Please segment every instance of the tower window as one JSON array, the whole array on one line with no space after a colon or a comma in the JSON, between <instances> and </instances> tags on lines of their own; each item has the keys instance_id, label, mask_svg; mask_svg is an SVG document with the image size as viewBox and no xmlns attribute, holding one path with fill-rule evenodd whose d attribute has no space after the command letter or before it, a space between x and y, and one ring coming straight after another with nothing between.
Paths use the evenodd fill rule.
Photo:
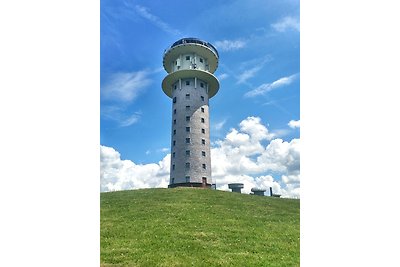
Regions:
<instances>
[{"instance_id":1,"label":"tower window","mask_svg":"<svg viewBox=\"0 0 400 267\"><path fill-rule=\"evenodd\" d=\"M171 179L171 184L174 184L174 178Z\"/></svg>"},{"instance_id":2,"label":"tower window","mask_svg":"<svg viewBox=\"0 0 400 267\"><path fill-rule=\"evenodd\" d=\"M190 138L186 138L186 143L189 144L190 144Z\"/></svg>"},{"instance_id":3,"label":"tower window","mask_svg":"<svg viewBox=\"0 0 400 267\"><path fill-rule=\"evenodd\" d=\"M205 111L205 110L202 106L201 108L201 112L204 113Z\"/></svg>"},{"instance_id":4,"label":"tower window","mask_svg":"<svg viewBox=\"0 0 400 267\"><path fill-rule=\"evenodd\" d=\"M186 85L190 85L190 81L186 81Z\"/></svg>"},{"instance_id":5,"label":"tower window","mask_svg":"<svg viewBox=\"0 0 400 267\"><path fill-rule=\"evenodd\" d=\"M174 114L176 114L176 109L174 109Z\"/></svg>"},{"instance_id":6,"label":"tower window","mask_svg":"<svg viewBox=\"0 0 400 267\"><path fill-rule=\"evenodd\" d=\"M186 99L190 99L190 94L186 94Z\"/></svg>"},{"instance_id":7,"label":"tower window","mask_svg":"<svg viewBox=\"0 0 400 267\"><path fill-rule=\"evenodd\" d=\"M173 122L175 126L176 123L176 119L175 118Z\"/></svg>"},{"instance_id":8,"label":"tower window","mask_svg":"<svg viewBox=\"0 0 400 267\"><path fill-rule=\"evenodd\" d=\"M190 56L186 56L186 60L190 60Z\"/></svg>"},{"instance_id":9,"label":"tower window","mask_svg":"<svg viewBox=\"0 0 400 267\"><path fill-rule=\"evenodd\" d=\"M198 60L202 63L203 63L203 59L201 58Z\"/></svg>"},{"instance_id":10,"label":"tower window","mask_svg":"<svg viewBox=\"0 0 400 267\"><path fill-rule=\"evenodd\" d=\"M188 161L185 165L186 169L190 169L190 163Z\"/></svg>"},{"instance_id":11,"label":"tower window","mask_svg":"<svg viewBox=\"0 0 400 267\"><path fill-rule=\"evenodd\" d=\"M172 167L173 170L175 170L175 164L173 164Z\"/></svg>"},{"instance_id":12,"label":"tower window","mask_svg":"<svg viewBox=\"0 0 400 267\"><path fill-rule=\"evenodd\" d=\"M178 89L177 88L177 85L174 85L174 90Z\"/></svg>"},{"instance_id":13,"label":"tower window","mask_svg":"<svg viewBox=\"0 0 400 267\"><path fill-rule=\"evenodd\" d=\"M204 156L206 156L206 152L204 151L202 151L202 156L206 157Z\"/></svg>"},{"instance_id":14,"label":"tower window","mask_svg":"<svg viewBox=\"0 0 400 267\"><path fill-rule=\"evenodd\" d=\"M186 111L189 111L190 110L190 106L186 106Z\"/></svg>"},{"instance_id":15,"label":"tower window","mask_svg":"<svg viewBox=\"0 0 400 267\"><path fill-rule=\"evenodd\" d=\"M173 130L173 134L176 135L176 130Z\"/></svg>"},{"instance_id":16,"label":"tower window","mask_svg":"<svg viewBox=\"0 0 400 267\"><path fill-rule=\"evenodd\" d=\"M190 116L186 116L186 121L190 121Z\"/></svg>"},{"instance_id":17,"label":"tower window","mask_svg":"<svg viewBox=\"0 0 400 267\"><path fill-rule=\"evenodd\" d=\"M205 122L204 118L201 118L201 122L204 123L205 123Z\"/></svg>"},{"instance_id":18,"label":"tower window","mask_svg":"<svg viewBox=\"0 0 400 267\"><path fill-rule=\"evenodd\" d=\"M175 96L173 99L173 103L176 103L177 99Z\"/></svg>"},{"instance_id":19,"label":"tower window","mask_svg":"<svg viewBox=\"0 0 400 267\"><path fill-rule=\"evenodd\" d=\"M174 139L173 144L174 147L176 145L176 141Z\"/></svg>"},{"instance_id":20,"label":"tower window","mask_svg":"<svg viewBox=\"0 0 400 267\"><path fill-rule=\"evenodd\" d=\"M205 169L206 169L206 164L202 164L202 168Z\"/></svg>"},{"instance_id":21,"label":"tower window","mask_svg":"<svg viewBox=\"0 0 400 267\"><path fill-rule=\"evenodd\" d=\"M202 139L202 144L205 145L205 139Z\"/></svg>"},{"instance_id":22,"label":"tower window","mask_svg":"<svg viewBox=\"0 0 400 267\"><path fill-rule=\"evenodd\" d=\"M186 156L190 156L190 150L186 150Z\"/></svg>"},{"instance_id":23,"label":"tower window","mask_svg":"<svg viewBox=\"0 0 400 267\"><path fill-rule=\"evenodd\" d=\"M202 97L201 95L201 100L204 101L205 100L203 95Z\"/></svg>"},{"instance_id":24,"label":"tower window","mask_svg":"<svg viewBox=\"0 0 400 267\"><path fill-rule=\"evenodd\" d=\"M190 176L185 176L185 179L187 183L190 182Z\"/></svg>"},{"instance_id":25,"label":"tower window","mask_svg":"<svg viewBox=\"0 0 400 267\"><path fill-rule=\"evenodd\" d=\"M186 127L186 132L190 132L190 127Z\"/></svg>"},{"instance_id":26,"label":"tower window","mask_svg":"<svg viewBox=\"0 0 400 267\"><path fill-rule=\"evenodd\" d=\"M201 129L201 131L204 135L205 133L205 129Z\"/></svg>"},{"instance_id":27,"label":"tower window","mask_svg":"<svg viewBox=\"0 0 400 267\"><path fill-rule=\"evenodd\" d=\"M172 157L175 158L175 152L173 152Z\"/></svg>"},{"instance_id":28,"label":"tower window","mask_svg":"<svg viewBox=\"0 0 400 267\"><path fill-rule=\"evenodd\" d=\"M201 89L202 88L204 87L204 83L201 82L200 85Z\"/></svg>"}]
</instances>

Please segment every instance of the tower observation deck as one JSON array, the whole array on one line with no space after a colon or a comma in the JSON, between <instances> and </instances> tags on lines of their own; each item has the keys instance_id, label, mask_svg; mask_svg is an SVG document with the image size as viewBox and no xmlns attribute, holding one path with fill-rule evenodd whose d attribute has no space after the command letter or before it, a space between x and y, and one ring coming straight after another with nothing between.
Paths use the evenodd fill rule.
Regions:
<instances>
[{"instance_id":1,"label":"tower observation deck","mask_svg":"<svg viewBox=\"0 0 400 267\"><path fill-rule=\"evenodd\" d=\"M211 172L210 137L209 108L209 99L215 95L219 89L219 81L213 74L217 68L219 56L217 51L214 46L207 42L196 38L184 38L177 41L165 50L163 58L163 65L168 74L162 81L162 89L166 95L172 99L172 116L171 149L170 188L179 186L196 187L211 187L212 183Z\"/></svg>"}]
</instances>

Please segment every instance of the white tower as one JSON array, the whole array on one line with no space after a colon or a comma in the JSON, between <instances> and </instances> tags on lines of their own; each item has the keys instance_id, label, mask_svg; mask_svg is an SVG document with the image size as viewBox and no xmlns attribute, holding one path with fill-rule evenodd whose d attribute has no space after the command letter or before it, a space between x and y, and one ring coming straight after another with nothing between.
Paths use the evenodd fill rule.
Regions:
<instances>
[{"instance_id":1,"label":"white tower","mask_svg":"<svg viewBox=\"0 0 400 267\"><path fill-rule=\"evenodd\" d=\"M163 59L163 65L168 74L162 82L162 88L165 94L172 99L172 117L170 182L169 187L185 186L192 187L212 187L211 169L209 107L209 99L215 95L219 88L219 81L213 74L217 68L219 56L217 51L214 46L207 42L196 38L184 38L179 40L172 45L165 51Z\"/></svg>"}]
</instances>

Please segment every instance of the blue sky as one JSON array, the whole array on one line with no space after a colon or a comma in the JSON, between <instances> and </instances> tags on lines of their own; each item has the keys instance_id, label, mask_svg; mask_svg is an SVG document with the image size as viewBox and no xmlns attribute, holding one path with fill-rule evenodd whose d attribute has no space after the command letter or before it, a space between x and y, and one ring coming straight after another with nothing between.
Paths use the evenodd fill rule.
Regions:
<instances>
[{"instance_id":1,"label":"blue sky","mask_svg":"<svg viewBox=\"0 0 400 267\"><path fill-rule=\"evenodd\" d=\"M169 152L171 124L171 100L161 91L161 81L167 75L162 66L162 58L164 50L178 39L185 37L196 37L210 42L217 48L220 56L218 70L214 73L220 79L220 89L217 95L210 100L210 135L212 146L217 147L233 129L238 129L238 134L249 134L239 130L240 123L249 118L258 118L247 121L264 126L273 137L257 140L265 149L271 140L279 138L284 142L290 142L299 138L300 108L300 36L299 1L183 1L156 1L116 1L102 0L100 13L101 25L101 53L100 57L101 77L101 105L100 142L102 146L112 148L120 154L120 159L131 161L135 164L143 165L161 162ZM273 175L277 173L266 167L256 175ZM248 155L248 159L256 161L261 152L253 152ZM281 178L275 175L273 180L279 182Z\"/></svg>"}]
</instances>

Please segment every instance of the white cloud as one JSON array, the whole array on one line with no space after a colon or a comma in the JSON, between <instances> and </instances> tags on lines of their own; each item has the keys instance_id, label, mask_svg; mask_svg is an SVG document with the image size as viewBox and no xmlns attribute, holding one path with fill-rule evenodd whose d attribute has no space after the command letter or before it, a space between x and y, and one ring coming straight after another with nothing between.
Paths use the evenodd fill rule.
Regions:
<instances>
[{"instance_id":1,"label":"white cloud","mask_svg":"<svg viewBox=\"0 0 400 267\"><path fill-rule=\"evenodd\" d=\"M217 140L211 150L212 160L212 177L219 190L228 190L228 183L239 182L244 184L243 193L250 193L251 187L259 187L267 189L266 195L269 195L269 187L273 187L273 192L284 197L300 197L300 150L299 139L294 139L289 142L278 139L270 140L274 137L258 117L248 117L239 124L239 129L232 128L223 140ZM129 160L121 160L119 153L110 147L101 146L101 190L106 191L153 187L168 187L169 175L170 153L161 162L142 165L137 165ZM270 141L268 145L263 145L265 141Z\"/></svg>"},{"instance_id":2,"label":"white cloud","mask_svg":"<svg viewBox=\"0 0 400 267\"><path fill-rule=\"evenodd\" d=\"M102 118L109 120L116 121L119 125L121 127L126 127L136 123L140 120L142 113L138 111L128 115L124 113L124 111L122 107L118 106L106 106L102 108L101 113Z\"/></svg>"},{"instance_id":3,"label":"white cloud","mask_svg":"<svg viewBox=\"0 0 400 267\"><path fill-rule=\"evenodd\" d=\"M295 128L300 128L300 120L294 121L296 120L291 120L288 124L289 127L294 129Z\"/></svg>"},{"instance_id":4,"label":"white cloud","mask_svg":"<svg viewBox=\"0 0 400 267\"><path fill-rule=\"evenodd\" d=\"M290 132L290 130L286 129L275 129L270 133L276 138L285 136L289 134Z\"/></svg>"},{"instance_id":5,"label":"white cloud","mask_svg":"<svg viewBox=\"0 0 400 267\"><path fill-rule=\"evenodd\" d=\"M225 79L229 77L230 76L226 73L224 73L220 75L219 74L218 78L220 81Z\"/></svg>"},{"instance_id":6,"label":"white cloud","mask_svg":"<svg viewBox=\"0 0 400 267\"><path fill-rule=\"evenodd\" d=\"M122 121L120 122L120 126L122 127L126 127L131 125L137 122L140 118L140 114L136 113L135 113L131 115Z\"/></svg>"},{"instance_id":7,"label":"white cloud","mask_svg":"<svg viewBox=\"0 0 400 267\"><path fill-rule=\"evenodd\" d=\"M289 29L294 29L292 30L300 31L300 24L299 20L293 17L289 17L289 16L283 18L277 22L271 25L272 28L279 32L284 32Z\"/></svg>"},{"instance_id":8,"label":"white cloud","mask_svg":"<svg viewBox=\"0 0 400 267\"><path fill-rule=\"evenodd\" d=\"M225 118L224 120L214 123L211 126L211 128L217 131L221 130L225 124L227 120Z\"/></svg>"},{"instance_id":9,"label":"white cloud","mask_svg":"<svg viewBox=\"0 0 400 267\"><path fill-rule=\"evenodd\" d=\"M232 51L240 49L246 46L246 42L242 40L224 40L220 41L216 41L215 44L216 48L220 51Z\"/></svg>"},{"instance_id":10,"label":"white cloud","mask_svg":"<svg viewBox=\"0 0 400 267\"><path fill-rule=\"evenodd\" d=\"M252 97L265 94L266 93L273 90L286 85L289 85L297 78L298 74L293 74L293 75L285 77L283 77L271 83L269 83L263 84L256 88L248 92L243 96L247 97Z\"/></svg>"},{"instance_id":11,"label":"white cloud","mask_svg":"<svg viewBox=\"0 0 400 267\"><path fill-rule=\"evenodd\" d=\"M263 65L259 65L259 66L254 67L250 69L246 70L245 71L238 75L238 79L237 83L239 84L244 83L249 79L255 76L259 70L260 71L262 69Z\"/></svg>"},{"instance_id":12,"label":"white cloud","mask_svg":"<svg viewBox=\"0 0 400 267\"><path fill-rule=\"evenodd\" d=\"M101 146L100 149L100 161L101 165L100 180L100 188L101 192L111 191L126 190L142 188L167 187L169 182L170 162L170 154L166 155L160 162L147 164L136 164L129 160L121 160L120 153L111 147Z\"/></svg>"},{"instance_id":13,"label":"white cloud","mask_svg":"<svg viewBox=\"0 0 400 267\"><path fill-rule=\"evenodd\" d=\"M127 102L133 101L151 82L149 76L151 72L147 70L143 70L141 71L124 73L122 72L113 74L102 88L102 92L103 96L107 99L120 101Z\"/></svg>"},{"instance_id":14,"label":"white cloud","mask_svg":"<svg viewBox=\"0 0 400 267\"><path fill-rule=\"evenodd\" d=\"M287 175L282 175L282 181L287 184L298 184L300 183L300 179L299 175L291 175L285 176Z\"/></svg>"},{"instance_id":15,"label":"white cloud","mask_svg":"<svg viewBox=\"0 0 400 267\"><path fill-rule=\"evenodd\" d=\"M273 59L271 55L267 54L267 55L262 56L245 61L241 62L240 61L239 68L241 70L236 72L238 73L237 77L237 84L245 83L247 80L253 77L263 68L265 64L269 62Z\"/></svg>"},{"instance_id":16,"label":"white cloud","mask_svg":"<svg viewBox=\"0 0 400 267\"><path fill-rule=\"evenodd\" d=\"M244 132L249 133L251 136L252 140L257 141L257 142L265 139L266 140L271 140L274 136L273 134L269 133L268 129L262 124L261 123L261 119L258 117L248 117L248 118L244 120L239 124L240 128L241 131Z\"/></svg>"},{"instance_id":17,"label":"white cloud","mask_svg":"<svg viewBox=\"0 0 400 267\"><path fill-rule=\"evenodd\" d=\"M158 17L152 14L148 11L148 8L138 5L137 6L136 4L135 9L140 16L148 20L156 26L165 32L174 35L179 35L181 34L179 30L173 28L165 22Z\"/></svg>"}]
</instances>

